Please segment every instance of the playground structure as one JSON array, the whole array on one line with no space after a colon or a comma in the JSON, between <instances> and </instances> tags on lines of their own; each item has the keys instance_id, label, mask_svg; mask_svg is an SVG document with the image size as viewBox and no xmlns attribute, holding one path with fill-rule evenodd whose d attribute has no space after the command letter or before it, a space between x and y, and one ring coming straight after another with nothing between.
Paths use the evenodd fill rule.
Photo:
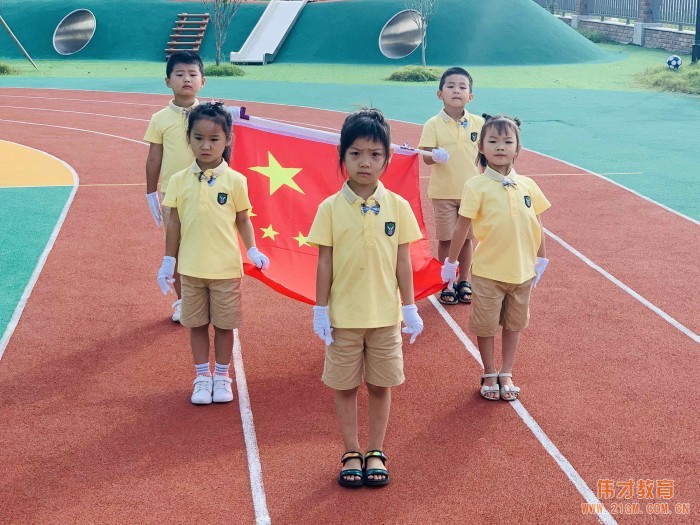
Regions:
<instances>
[{"instance_id":1,"label":"playground structure","mask_svg":"<svg viewBox=\"0 0 700 525\"><path fill-rule=\"evenodd\" d=\"M248 64L266 64L274 59L308 0L295 1L271 0L242 47L238 52L231 52L230 57L231 63Z\"/></svg>"},{"instance_id":2,"label":"playground structure","mask_svg":"<svg viewBox=\"0 0 700 525\"><path fill-rule=\"evenodd\" d=\"M385 25L382 29L379 36L379 48L383 55L391 59L396 59L403 58L409 55L421 45L422 37L420 28L416 22L416 15L420 15L417 11L407 10L403 10L394 15Z\"/></svg>"},{"instance_id":3,"label":"playground structure","mask_svg":"<svg viewBox=\"0 0 700 525\"><path fill-rule=\"evenodd\" d=\"M57 26L55 30L52 39L54 48L60 55L70 55L78 52L84 48L92 38L96 29L96 19L94 14L90 11L86 9L78 9L65 16Z\"/></svg>"},{"instance_id":4,"label":"playground structure","mask_svg":"<svg viewBox=\"0 0 700 525\"><path fill-rule=\"evenodd\" d=\"M0 22L3 26L9 35L12 40L14 41L28 61L32 64L35 69L38 69L36 65L17 37L13 33L9 26L2 17L0 14Z\"/></svg>"},{"instance_id":5,"label":"playground structure","mask_svg":"<svg viewBox=\"0 0 700 525\"><path fill-rule=\"evenodd\" d=\"M179 13L165 50L165 58L168 59L171 54L177 51L189 50L199 53L200 49L210 18L209 13L199 14Z\"/></svg>"}]
</instances>

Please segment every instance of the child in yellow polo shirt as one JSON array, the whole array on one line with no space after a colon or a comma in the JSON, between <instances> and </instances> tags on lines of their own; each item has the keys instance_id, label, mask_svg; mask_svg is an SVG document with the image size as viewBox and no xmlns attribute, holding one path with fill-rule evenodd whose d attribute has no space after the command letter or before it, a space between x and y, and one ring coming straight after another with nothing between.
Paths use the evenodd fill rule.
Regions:
<instances>
[{"instance_id":1,"label":"child in yellow polo shirt","mask_svg":"<svg viewBox=\"0 0 700 525\"><path fill-rule=\"evenodd\" d=\"M243 272L238 239L240 235L248 251L248 257L258 268L267 269L270 261L255 247L254 231L247 211L252 207L249 201L245 176L228 167L232 138L232 116L220 101L199 105L189 112L186 136L196 159L191 166L172 176L163 204L172 210L167 228L165 257L158 273L158 284L164 294L170 293L177 259L182 282L182 325L191 328L191 344L196 373L191 401L195 404L232 401L233 396L229 374L233 343L233 330L239 326L241 317L240 283ZM215 372L212 378L209 362L209 323L215 327Z\"/></svg>"},{"instance_id":2,"label":"child in yellow polo shirt","mask_svg":"<svg viewBox=\"0 0 700 525\"><path fill-rule=\"evenodd\" d=\"M170 208L166 206L161 207L158 190L159 178L162 195L165 196L170 179L172 175L190 166L195 159L186 139L186 113L200 102L195 96L204 85L206 80L203 71L203 64L198 54L191 51L177 51L170 56L166 65L166 84L173 92L173 98L167 107L155 113L150 121L143 140L150 143L146 166L146 195L151 213L157 226L165 226L166 231L170 214ZM172 320L179 323L181 315L181 292L179 276L176 272L174 286L178 298L173 305Z\"/></svg>"},{"instance_id":3,"label":"child in yellow polo shirt","mask_svg":"<svg viewBox=\"0 0 700 525\"><path fill-rule=\"evenodd\" d=\"M335 405L345 450L341 460L343 467L338 477L340 485L350 487L387 485L389 479L383 447L391 401L391 387L400 385L404 380L400 322L402 317L406 326L403 331L411 334L411 344L424 327L415 305L409 244L422 238L417 221L407 201L384 187L379 180L388 165L392 152L389 126L379 109L366 109L354 113L346 118L340 134L339 163L347 178L340 191L321 202L309 234L309 241L319 246L314 332L327 344L322 381L335 391ZM369 394L369 432L368 451L363 455L358 440L357 417L357 392L364 378Z\"/></svg>"},{"instance_id":4,"label":"child in yellow polo shirt","mask_svg":"<svg viewBox=\"0 0 700 525\"><path fill-rule=\"evenodd\" d=\"M444 262L450 250L454 228L458 218L458 212L464 184L479 173L475 165L475 161L478 153L477 142L484 122L481 117L469 113L465 107L473 98L472 88L474 83L471 76L465 69L458 67L448 68L442 75L436 96L445 104L441 112L426 122L423 128L419 144L419 149L432 150L433 156L423 156L425 163L432 166L427 196L432 199L438 245L438 259ZM471 303L471 287L467 275L471 264L473 249L471 240L473 236L470 229L465 240L459 245L458 260L464 272L453 288L445 287L439 295L440 302L444 304Z\"/></svg>"},{"instance_id":5,"label":"child in yellow polo shirt","mask_svg":"<svg viewBox=\"0 0 700 525\"><path fill-rule=\"evenodd\" d=\"M470 318L470 329L476 334L484 370L481 379L480 393L485 399L513 401L519 397L521 390L512 383L512 372L521 331L528 325L531 288L537 284L548 263L546 256L545 239L540 215L551 206L547 199L533 180L515 173L513 164L520 150L519 120L502 115L487 118L480 137L478 162L484 170L482 174L469 180L465 185L451 248L442 270L443 281L448 282L457 275L459 244L464 241L471 225L478 243L474 254L472 268L473 307ZM500 373L496 369L494 351L494 337L498 330L502 324L502 363Z\"/></svg>"}]
</instances>

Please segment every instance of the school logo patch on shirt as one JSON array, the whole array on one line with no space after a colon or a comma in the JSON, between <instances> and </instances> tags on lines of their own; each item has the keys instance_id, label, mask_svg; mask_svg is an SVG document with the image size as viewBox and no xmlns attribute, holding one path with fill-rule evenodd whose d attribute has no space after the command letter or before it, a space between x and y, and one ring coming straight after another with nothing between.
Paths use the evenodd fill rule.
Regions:
<instances>
[{"instance_id":1,"label":"school logo patch on shirt","mask_svg":"<svg viewBox=\"0 0 700 525\"><path fill-rule=\"evenodd\" d=\"M222 205L226 204L227 200L227 193L218 193L217 200L217 202L221 205Z\"/></svg>"},{"instance_id":2,"label":"school logo patch on shirt","mask_svg":"<svg viewBox=\"0 0 700 525\"><path fill-rule=\"evenodd\" d=\"M524 195L524 200L526 207L530 208L531 206L531 197L526 195L525 197Z\"/></svg>"},{"instance_id":3,"label":"school logo patch on shirt","mask_svg":"<svg viewBox=\"0 0 700 525\"><path fill-rule=\"evenodd\" d=\"M395 222L385 222L385 232L387 236L393 236L395 232Z\"/></svg>"},{"instance_id":4,"label":"school logo patch on shirt","mask_svg":"<svg viewBox=\"0 0 700 525\"><path fill-rule=\"evenodd\" d=\"M471 134L471 138L472 142L476 142L478 138L478 132L472 132Z\"/></svg>"}]
</instances>

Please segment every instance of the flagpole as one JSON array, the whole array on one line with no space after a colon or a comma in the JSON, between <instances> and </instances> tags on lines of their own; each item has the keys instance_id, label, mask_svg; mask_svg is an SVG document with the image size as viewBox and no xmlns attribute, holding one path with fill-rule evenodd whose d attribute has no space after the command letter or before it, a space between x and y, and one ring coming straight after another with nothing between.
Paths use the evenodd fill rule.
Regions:
<instances>
[{"instance_id":1,"label":"flagpole","mask_svg":"<svg viewBox=\"0 0 700 525\"><path fill-rule=\"evenodd\" d=\"M38 70L37 66L14 34L0 14L0 22L5 28L9 35L14 41L20 49L24 55L30 62L34 67L34 68Z\"/></svg>"}]
</instances>

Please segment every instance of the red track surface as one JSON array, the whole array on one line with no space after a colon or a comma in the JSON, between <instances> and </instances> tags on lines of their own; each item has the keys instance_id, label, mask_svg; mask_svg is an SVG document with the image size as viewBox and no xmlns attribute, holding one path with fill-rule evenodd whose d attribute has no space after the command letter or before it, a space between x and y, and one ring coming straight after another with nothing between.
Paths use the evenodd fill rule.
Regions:
<instances>
[{"instance_id":1,"label":"red track surface","mask_svg":"<svg viewBox=\"0 0 700 525\"><path fill-rule=\"evenodd\" d=\"M162 233L153 227L143 194L146 146L139 144L150 115L168 102L165 96L40 90L0 89L0 105L83 112L79 114L0 107L0 119L23 122L11 125L0 120L0 139L29 145L63 159L77 170L82 185L0 365L0 472L0 522L16 524L117 523L256 523L238 403L197 408L188 402L192 372L187 330L168 321L169 303L160 297L153 278L162 256ZM240 335L269 513L273 524L340 524L597 523L596 516L582 514L583 497L507 402L487 403L476 394L480 367L429 300L418 305L427 328L415 345L405 347L406 384L396 390L386 447L393 483L380 491L341 489L335 482L341 451L331 393L320 381L324 350L312 333L310 307L277 295L255 280L244 280L245 323ZM641 516L614 515L619 523L697 523L700 503L698 421L694 382L700 374L698 344L548 237L549 269L533 297L531 326L523 335L515 379L523 389L522 404L595 494L598 480L673 480L676 495L669 504L689 503L691 515L652 516L644 511L647 500L641 499ZM695 333L700 331L697 252L700 246L699 227L602 179L528 151L519 159L519 172L533 175L554 205L543 217L548 229ZM344 114L248 103L250 114L338 129ZM421 127L397 122L393 126L394 142L416 143ZM469 307L458 305L447 311L466 332ZM65 128L78 128L129 138L134 142ZM432 231L432 208L425 207L428 231ZM361 414L366 414L366 397L361 398ZM103 115L124 116L143 120L116 119ZM613 497L606 504L627 502Z\"/></svg>"}]
</instances>

